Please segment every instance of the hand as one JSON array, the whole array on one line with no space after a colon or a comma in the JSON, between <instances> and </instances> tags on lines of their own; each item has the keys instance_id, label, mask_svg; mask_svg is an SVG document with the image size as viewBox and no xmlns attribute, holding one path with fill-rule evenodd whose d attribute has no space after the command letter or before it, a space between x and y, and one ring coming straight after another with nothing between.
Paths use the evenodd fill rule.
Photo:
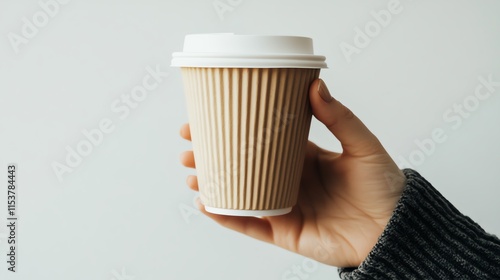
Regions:
<instances>
[{"instance_id":1,"label":"hand","mask_svg":"<svg viewBox=\"0 0 500 280\"><path fill-rule=\"evenodd\" d=\"M342 144L342 153L331 152L320 148L310 141L308 144L297 205L287 215L260 218L252 217L242 217L218 215L206 212L203 205L198 201L198 206L203 213L221 225L260 240L271 243L323 263L339 267L357 267L367 256L386 226L399 199L405 183L405 177L377 139L351 111L331 96L323 80L315 80L311 86L309 96L314 116L325 125ZM181 155L181 161L185 166L195 168L193 151L187 151ZM187 183L191 189L198 190L197 176L188 176ZM181 136L190 141L189 124L181 128Z\"/></svg>"}]
</instances>

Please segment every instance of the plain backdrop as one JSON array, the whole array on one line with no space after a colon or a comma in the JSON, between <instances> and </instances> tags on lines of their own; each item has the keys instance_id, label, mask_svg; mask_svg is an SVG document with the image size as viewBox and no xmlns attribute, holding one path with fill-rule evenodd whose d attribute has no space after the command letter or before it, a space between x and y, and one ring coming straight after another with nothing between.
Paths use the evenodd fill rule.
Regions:
<instances>
[{"instance_id":1,"label":"plain backdrop","mask_svg":"<svg viewBox=\"0 0 500 280\"><path fill-rule=\"evenodd\" d=\"M314 39L315 53L326 56L329 68L320 73L334 96L353 110L380 139L399 164L407 160L459 209L494 234L500 234L500 184L498 175L500 171L500 4L497 0L474 1L366 1L162 0L60 1L28 1L0 0L0 279L62 279L126 280L189 279L245 280L256 279L338 279L336 268L316 263L301 256L252 239L218 226L193 208L194 193L185 186L186 176L194 173L179 164L179 154L191 146L178 136L179 127L188 120L179 69L169 67L172 52L181 50L184 36L190 33L223 32L309 36ZM17 273L7 272L7 166L10 162L17 164ZM166 72L154 90L149 91L125 113L116 110L149 73L150 69ZM310 138L324 148L340 150L339 144L319 122L313 121ZM103 120L114 128L90 148L81 146L86 139L82 131L94 131ZM66 156L79 145L88 154L63 173L59 181L53 166L66 163ZM481 78L494 81L490 94L483 90L482 101L474 95ZM396 5L400 11L379 24L374 20L389 5ZM437 128L446 138L432 147L428 140ZM292 274L293 267L302 269L302 276ZM342 48L347 46L353 53L347 56ZM364 40L360 32L372 34Z\"/></svg>"}]
</instances>

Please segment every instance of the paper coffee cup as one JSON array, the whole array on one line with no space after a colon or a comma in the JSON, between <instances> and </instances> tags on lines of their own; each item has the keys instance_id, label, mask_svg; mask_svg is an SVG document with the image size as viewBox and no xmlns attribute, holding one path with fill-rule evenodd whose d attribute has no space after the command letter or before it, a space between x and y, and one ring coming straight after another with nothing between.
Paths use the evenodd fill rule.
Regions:
<instances>
[{"instance_id":1,"label":"paper coffee cup","mask_svg":"<svg viewBox=\"0 0 500 280\"><path fill-rule=\"evenodd\" d=\"M218 214L245 216L269 216L285 214L296 204L312 114L308 96L310 84L319 76L320 68L326 68L325 57L314 55L311 38L288 36L260 36L221 34L186 35L183 52L173 53L172 66L181 67L187 101L190 125L201 200L207 211Z\"/></svg>"}]
</instances>

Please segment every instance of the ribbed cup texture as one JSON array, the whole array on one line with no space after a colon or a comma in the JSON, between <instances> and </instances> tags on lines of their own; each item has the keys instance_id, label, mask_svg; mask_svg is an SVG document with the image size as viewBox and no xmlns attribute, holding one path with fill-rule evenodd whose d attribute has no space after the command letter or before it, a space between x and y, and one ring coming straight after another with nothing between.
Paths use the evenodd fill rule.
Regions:
<instances>
[{"instance_id":1,"label":"ribbed cup texture","mask_svg":"<svg viewBox=\"0 0 500 280\"><path fill-rule=\"evenodd\" d=\"M188 107L190 125L201 199L204 205L217 208L243 210L271 210L291 207L296 203L312 114L308 97L309 86L319 75L320 69L258 68L182 68Z\"/></svg>"}]
</instances>

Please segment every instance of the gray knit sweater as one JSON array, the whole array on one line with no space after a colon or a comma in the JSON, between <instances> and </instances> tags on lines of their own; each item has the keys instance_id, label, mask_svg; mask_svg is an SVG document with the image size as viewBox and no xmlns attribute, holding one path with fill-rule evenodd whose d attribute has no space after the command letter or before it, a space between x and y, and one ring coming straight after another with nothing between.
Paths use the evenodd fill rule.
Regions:
<instances>
[{"instance_id":1,"label":"gray knit sweater","mask_svg":"<svg viewBox=\"0 0 500 280\"><path fill-rule=\"evenodd\" d=\"M358 268L339 268L340 279L480 279L500 279L500 240L493 235L487 233L477 224L468 217L462 214L420 175L416 171L404 169L407 180L405 189L388 224L376 244L363 263Z\"/></svg>"}]
</instances>

